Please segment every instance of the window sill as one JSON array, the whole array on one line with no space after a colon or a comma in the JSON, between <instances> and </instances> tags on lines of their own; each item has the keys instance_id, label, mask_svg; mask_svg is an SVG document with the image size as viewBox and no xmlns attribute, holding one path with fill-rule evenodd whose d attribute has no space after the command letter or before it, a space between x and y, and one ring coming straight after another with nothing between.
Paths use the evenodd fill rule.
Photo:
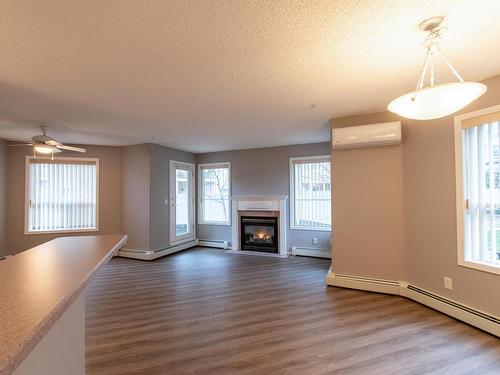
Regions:
<instances>
[{"instance_id":1,"label":"window sill","mask_svg":"<svg viewBox=\"0 0 500 375\"><path fill-rule=\"evenodd\" d=\"M49 234L53 234L76 233L98 232L100 230L97 228L93 229L79 229L63 230L59 230L39 231L31 231L25 230L24 234L27 235Z\"/></svg>"},{"instance_id":2,"label":"window sill","mask_svg":"<svg viewBox=\"0 0 500 375\"><path fill-rule=\"evenodd\" d=\"M325 228L321 227L317 228L302 227L296 226L291 225L290 228L291 230L310 231L328 232L332 232L332 229L330 228Z\"/></svg>"},{"instance_id":3,"label":"window sill","mask_svg":"<svg viewBox=\"0 0 500 375\"><path fill-rule=\"evenodd\" d=\"M495 266L490 264L477 261L476 261L459 260L458 265L464 267L477 270L494 274L499 275L500 275L500 266Z\"/></svg>"},{"instance_id":4,"label":"window sill","mask_svg":"<svg viewBox=\"0 0 500 375\"><path fill-rule=\"evenodd\" d=\"M200 221L199 220L198 225L205 225L222 226L231 226L231 223L229 222L212 222Z\"/></svg>"}]
</instances>

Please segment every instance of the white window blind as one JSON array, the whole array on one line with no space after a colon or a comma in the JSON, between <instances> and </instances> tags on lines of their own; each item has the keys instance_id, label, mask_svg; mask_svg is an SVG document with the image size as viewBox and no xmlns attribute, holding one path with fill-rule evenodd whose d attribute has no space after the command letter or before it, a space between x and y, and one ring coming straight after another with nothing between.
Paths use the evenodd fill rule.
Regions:
<instances>
[{"instance_id":1,"label":"white window blind","mask_svg":"<svg viewBox=\"0 0 500 375\"><path fill-rule=\"evenodd\" d=\"M199 178L200 190L199 188L200 203L199 222L202 224L221 224L226 225L230 224L230 163L221 163L219 164L205 164L199 166Z\"/></svg>"},{"instance_id":2,"label":"white window blind","mask_svg":"<svg viewBox=\"0 0 500 375\"><path fill-rule=\"evenodd\" d=\"M321 156L323 157L290 158L291 187L291 224L292 229L326 230L331 230L331 164L329 156Z\"/></svg>"},{"instance_id":3,"label":"white window blind","mask_svg":"<svg viewBox=\"0 0 500 375\"><path fill-rule=\"evenodd\" d=\"M46 232L75 231L86 231L97 230L97 214L98 159L74 159L60 158L53 160L41 158L27 158L27 233Z\"/></svg>"},{"instance_id":4,"label":"white window blind","mask_svg":"<svg viewBox=\"0 0 500 375\"><path fill-rule=\"evenodd\" d=\"M492 122L483 125L470 127L462 129L463 181L463 189L465 202L464 219L464 259L468 261L477 262L500 268L500 161L499 154L500 122Z\"/></svg>"}]
</instances>

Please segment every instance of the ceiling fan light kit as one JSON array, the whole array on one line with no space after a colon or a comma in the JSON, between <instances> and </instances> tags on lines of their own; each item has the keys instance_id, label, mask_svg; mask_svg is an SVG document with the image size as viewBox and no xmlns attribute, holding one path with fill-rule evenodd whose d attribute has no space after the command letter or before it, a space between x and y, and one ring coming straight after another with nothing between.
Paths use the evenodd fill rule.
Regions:
<instances>
[{"instance_id":1,"label":"ceiling fan light kit","mask_svg":"<svg viewBox=\"0 0 500 375\"><path fill-rule=\"evenodd\" d=\"M35 152L37 153L46 155L55 153L62 152L56 148L55 147L42 144L35 144L34 147Z\"/></svg>"},{"instance_id":2,"label":"ceiling fan light kit","mask_svg":"<svg viewBox=\"0 0 500 375\"><path fill-rule=\"evenodd\" d=\"M439 47L442 35L448 30L440 25L445 17L433 17L422 22L419 26L421 30L429 33L422 46L427 50L422 71L415 91L403 95L393 100L388 106L388 110L406 118L418 120L428 120L441 118L451 114L463 108L484 94L487 90L486 85L476 82L465 82L454 67L442 53ZM458 80L454 82L435 85L434 64L434 58L439 57L448 67ZM424 87L427 74L429 72L429 86Z\"/></svg>"},{"instance_id":3,"label":"ceiling fan light kit","mask_svg":"<svg viewBox=\"0 0 500 375\"><path fill-rule=\"evenodd\" d=\"M47 129L45 126L41 126L42 135L37 135L32 137L32 143L22 144L12 144L7 146L33 146L34 156L35 157L39 154L46 155L50 155L54 156L54 154L62 152L62 150L82 153L86 153L86 149L78 147L71 146L67 146L59 142L53 138L47 135Z\"/></svg>"}]
</instances>

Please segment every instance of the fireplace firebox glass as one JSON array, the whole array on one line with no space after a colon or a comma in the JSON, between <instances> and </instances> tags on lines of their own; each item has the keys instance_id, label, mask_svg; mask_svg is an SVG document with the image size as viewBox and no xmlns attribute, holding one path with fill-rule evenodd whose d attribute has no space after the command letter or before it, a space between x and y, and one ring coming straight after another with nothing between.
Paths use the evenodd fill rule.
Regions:
<instances>
[{"instance_id":1,"label":"fireplace firebox glass","mask_svg":"<svg viewBox=\"0 0 500 375\"><path fill-rule=\"evenodd\" d=\"M241 219L241 250L260 251L274 253L278 253L278 221L276 217L257 217L243 216Z\"/></svg>"}]
</instances>

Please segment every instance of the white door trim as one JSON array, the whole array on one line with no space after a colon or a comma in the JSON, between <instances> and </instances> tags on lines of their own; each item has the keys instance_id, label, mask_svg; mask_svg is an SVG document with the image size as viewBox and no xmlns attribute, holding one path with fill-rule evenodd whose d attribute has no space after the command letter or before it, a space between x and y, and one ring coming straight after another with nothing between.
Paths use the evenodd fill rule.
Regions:
<instances>
[{"instance_id":1,"label":"white door trim","mask_svg":"<svg viewBox=\"0 0 500 375\"><path fill-rule=\"evenodd\" d=\"M169 196L170 229L170 245L175 245L184 242L196 239L195 212L195 164L191 163L170 160L169 167ZM186 235L176 236L176 176L175 172L177 168L189 171L191 174L191 179L188 187L189 191L189 214L188 225L189 231Z\"/></svg>"}]
</instances>

